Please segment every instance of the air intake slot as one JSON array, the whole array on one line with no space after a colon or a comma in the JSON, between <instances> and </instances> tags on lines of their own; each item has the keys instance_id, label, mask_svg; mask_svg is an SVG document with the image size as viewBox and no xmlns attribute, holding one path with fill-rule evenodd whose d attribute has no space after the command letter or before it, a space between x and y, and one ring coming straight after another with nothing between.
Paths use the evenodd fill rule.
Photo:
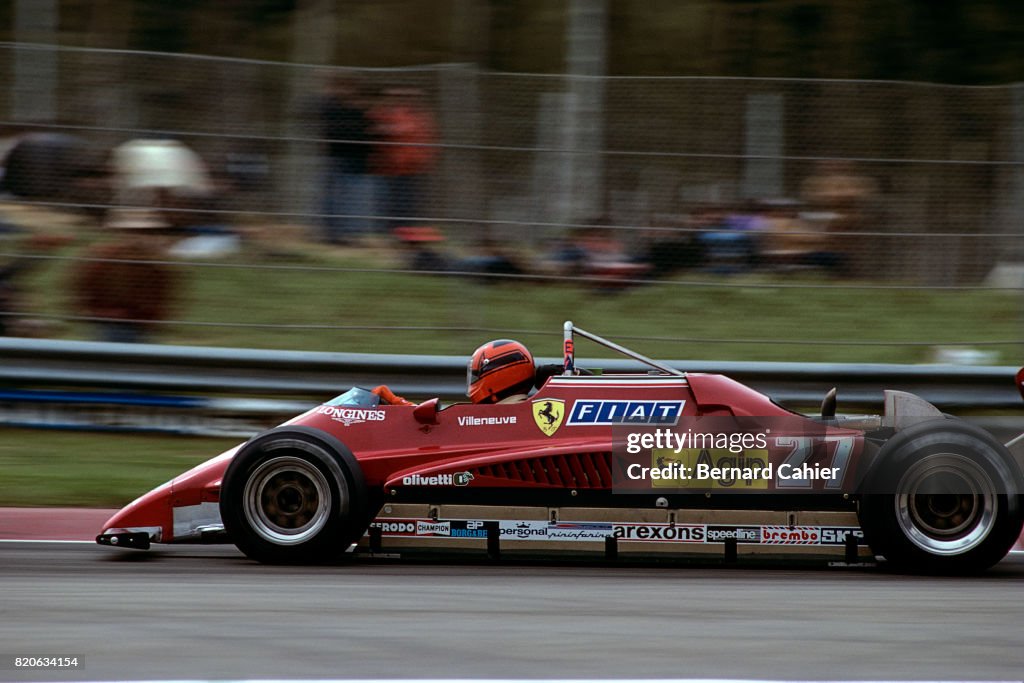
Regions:
<instances>
[{"instance_id":1,"label":"air intake slot","mask_svg":"<svg viewBox=\"0 0 1024 683\"><path fill-rule=\"evenodd\" d=\"M588 489L608 489L612 487L611 452L598 453L566 454L527 458L481 466L470 471L477 476L565 488Z\"/></svg>"}]
</instances>

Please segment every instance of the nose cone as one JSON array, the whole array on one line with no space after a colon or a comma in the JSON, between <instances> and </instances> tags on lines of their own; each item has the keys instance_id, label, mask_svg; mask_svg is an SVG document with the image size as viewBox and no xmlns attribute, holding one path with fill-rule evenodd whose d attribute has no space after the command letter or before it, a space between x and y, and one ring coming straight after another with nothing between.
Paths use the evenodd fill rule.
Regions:
<instances>
[{"instance_id":1,"label":"nose cone","mask_svg":"<svg viewBox=\"0 0 1024 683\"><path fill-rule=\"evenodd\" d=\"M130 503L110 518L104 526L100 537L108 536L122 532L147 533L150 539L157 542L167 542L172 540L172 482L167 482Z\"/></svg>"}]
</instances>

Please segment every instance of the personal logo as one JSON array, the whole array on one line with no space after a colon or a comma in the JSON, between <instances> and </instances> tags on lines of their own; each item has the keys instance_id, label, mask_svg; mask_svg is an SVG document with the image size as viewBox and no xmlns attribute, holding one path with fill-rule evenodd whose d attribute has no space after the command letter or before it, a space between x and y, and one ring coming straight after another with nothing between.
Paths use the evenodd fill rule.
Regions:
<instances>
[{"instance_id":1,"label":"personal logo","mask_svg":"<svg viewBox=\"0 0 1024 683\"><path fill-rule=\"evenodd\" d=\"M553 436L562 424L564 413L564 401L559 399L544 399L534 401L532 405L533 415L538 428L547 436Z\"/></svg>"}]
</instances>

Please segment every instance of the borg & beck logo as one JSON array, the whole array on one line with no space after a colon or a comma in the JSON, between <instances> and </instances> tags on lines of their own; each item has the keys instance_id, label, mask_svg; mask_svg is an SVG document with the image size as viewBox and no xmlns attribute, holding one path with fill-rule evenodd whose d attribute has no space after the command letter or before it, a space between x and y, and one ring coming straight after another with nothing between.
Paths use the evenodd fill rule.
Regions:
<instances>
[{"instance_id":1,"label":"borg & beck logo","mask_svg":"<svg viewBox=\"0 0 1024 683\"><path fill-rule=\"evenodd\" d=\"M576 426L586 426L624 424L647 424L676 425L681 414L686 401L634 400L630 401L595 400L575 400L566 424Z\"/></svg>"},{"instance_id":2,"label":"borg & beck logo","mask_svg":"<svg viewBox=\"0 0 1024 683\"><path fill-rule=\"evenodd\" d=\"M460 472L452 474L443 474L426 476L415 474L403 477L402 481L402 485L407 486L466 486L474 479L474 475L469 472Z\"/></svg>"}]
</instances>

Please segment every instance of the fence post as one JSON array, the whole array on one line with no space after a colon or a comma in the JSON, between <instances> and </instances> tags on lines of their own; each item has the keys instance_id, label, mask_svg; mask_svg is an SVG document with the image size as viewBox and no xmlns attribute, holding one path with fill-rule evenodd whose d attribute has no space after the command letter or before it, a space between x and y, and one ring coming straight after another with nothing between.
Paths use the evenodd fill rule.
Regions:
<instances>
[{"instance_id":1,"label":"fence post","mask_svg":"<svg viewBox=\"0 0 1024 683\"><path fill-rule=\"evenodd\" d=\"M779 197L783 196L782 169L782 161L784 130L783 97L781 93L755 93L747 96L746 101L745 126L745 150L746 162L744 166L743 191L744 198L760 198Z\"/></svg>"},{"instance_id":2,"label":"fence post","mask_svg":"<svg viewBox=\"0 0 1024 683\"><path fill-rule=\"evenodd\" d=\"M50 122L56 120L56 96L58 75L57 28L59 21L59 9L57 0L17 0L14 9L14 37L16 43L34 43L38 45L15 48L11 115L14 120L21 122Z\"/></svg>"},{"instance_id":3,"label":"fence post","mask_svg":"<svg viewBox=\"0 0 1024 683\"><path fill-rule=\"evenodd\" d=\"M1010 147L1012 166L1010 172L1011 180L1009 189L1010 195L1005 203L1007 209L1003 221L1003 230L1008 235L1021 235L1024 222L1024 83L1016 83L1011 88L1011 124ZM1007 260L1024 261L1024 247L1019 240L1012 240L1013 246L1006 255Z\"/></svg>"},{"instance_id":4,"label":"fence post","mask_svg":"<svg viewBox=\"0 0 1024 683\"><path fill-rule=\"evenodd\" d=\"M458 145L444 150L441 156L441 170L436 194L443 197L443 211L441 201L429 208L430 215L444 215L466 220L478 219L486 214L486 198L487 192L480 155L482 121L479 74L476 64L453 64L438 68L441 136L439 141ZM484 225L458 224L458 233L464 241L483 236Z\"/></svg>"},{"instance_id":5,"label":"fence post","mask_svg":"<svg viewBox=\"0 0 1024 683\"><path fill-rule=\"evenodd\" d=\"M282 133L286 139L279 178L279 193L285 198L280 208L289 211L318 213L315 203L318 199L319 183L315 182L320 168L319 151L316 145L297 138L319 137L319 131L310 137L309 108L317 89L307 70L295 65L310 63L330 65L334 55L335 2L331 0L301 0L293 14L291 59L293 66L287 67L286 86L288 107L282 122ZM307 221L317 224L316 218Z\"/></svg>"},{"instance_id":6,"label":"fence post","mask_svg":"<svg viewBox=\"0 0 1024 683\"><path fill-rule=\"evenodd\" d=\"M568 95L564 101L568 115L565 119L565 125L573 127L574 153L565 156L570 165L572 220L584 220L603 212L605 207L604 176L602 151L604 134L603 120L608 11L606 0L570 0L567 33L567 51Z\"/></svg>"}]
</instances>

